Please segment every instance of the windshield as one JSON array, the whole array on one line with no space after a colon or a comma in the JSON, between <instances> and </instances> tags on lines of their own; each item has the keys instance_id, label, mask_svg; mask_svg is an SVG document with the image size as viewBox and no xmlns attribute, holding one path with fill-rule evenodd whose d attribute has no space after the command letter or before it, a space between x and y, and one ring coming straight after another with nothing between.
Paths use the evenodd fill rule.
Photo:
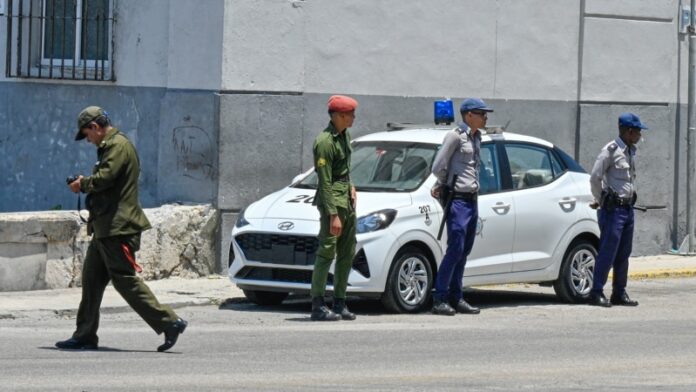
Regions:
<instances>
[{"instance_id":1,"label":"windshield","mask_svg":"<svg viewBox=\"0 0 696 392\"><path fill-rule=\"evenodd\" d=\"M387 192L404 192L416 190L429 176L433 159L439 146L434 144L407 143L401 142L357 142L352 145L353 149L351 164L351 181L358 191ZM292 186L300 188L316 189L318 181L316 171Z\"/></svg>"}]
</instances>

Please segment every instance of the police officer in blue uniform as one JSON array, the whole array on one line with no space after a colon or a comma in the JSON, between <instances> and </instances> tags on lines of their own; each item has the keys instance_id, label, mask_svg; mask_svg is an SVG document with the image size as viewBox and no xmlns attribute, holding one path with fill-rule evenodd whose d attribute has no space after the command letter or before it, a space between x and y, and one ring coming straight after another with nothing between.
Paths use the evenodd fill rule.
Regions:
<instances>
[{"instance_id":1,"label":"police officer in blue uniform","mask_svg":"<svg viewBox=\"0 0 696 392\"><path fill-rule=\"evenodd\" d=\"M626 291L630 255L632 250L632 242L634 227L634 213L633 206L637 198L635 187L636 172L635 167L636 144L641 138L641 131L647 128L634 113L622 113L618 119L619 136L603 147L593 167L590 178L591 190L595 200L590 206L595 209L599 207L598 218L601 233L599 251L595 264L592 288L589 303L596 306L609 307L613 305L637 306L638 302L630 299ZM607 300L603 293L603 288L607 280L610 268L613 268L613 285L611 299Z\"/></svg>"},{"instance_id":2,"label":"police officer in blue uniform","mask_svg":"<svg viewBox=\"0 0 696 392\"><path fill-rule=\"evenodd\" d=\"M445 187L457 176L452 190L454 194L446 220L448 239L446 252L436 275L434 301L432 312L439 315L453 315L457 312L472 314L478 314L480 310L466 302L463 298L462 282L467 258L473 247L478 219L477 199L479 188L479 178L481 135L480 130L485 128L488 113L494 111L480 98L468 98L459 106L463 122L459 127L447 133L433 163L432 172L437 178L437 183L430 192L433 197L438 198Z\"/></svg>"}]
</instances>

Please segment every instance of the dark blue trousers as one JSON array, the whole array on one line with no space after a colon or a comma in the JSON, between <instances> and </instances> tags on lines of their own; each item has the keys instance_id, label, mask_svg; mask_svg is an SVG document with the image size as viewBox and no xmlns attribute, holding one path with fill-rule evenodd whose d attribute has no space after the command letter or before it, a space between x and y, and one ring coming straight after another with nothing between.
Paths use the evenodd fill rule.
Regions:
<instances>
[{"instance_id":1,"label":"dark blue trousers","mask_svg":"<svg viewBox=\"0 0 696 392\"><path fill-rule=\"evenodd\" d=\"M634 212L632 207L627 206L613 208L613 211L598 210L598 221L600 229L600 241L599 252L595 262L592 294L601 294L608 278L609 270L613 267L613 295L620 295L624 293L627 282L630 255L632 250L632 243L634 228Z\"/></svg>"},{"instance_id":2,"label":"dark blue trousers","mask_svg":"<svg viewBox=\"0 0 696 392\"><path fill-rule=\"evenodd\" d=\"M443 302L450 301L457 301L462 298L462 281L467 257L473 248L478 218L477 202L454 199L446 222L448 236L447 249L438 270L435 282L435 300Z\"/></svg>"}]
</instances>

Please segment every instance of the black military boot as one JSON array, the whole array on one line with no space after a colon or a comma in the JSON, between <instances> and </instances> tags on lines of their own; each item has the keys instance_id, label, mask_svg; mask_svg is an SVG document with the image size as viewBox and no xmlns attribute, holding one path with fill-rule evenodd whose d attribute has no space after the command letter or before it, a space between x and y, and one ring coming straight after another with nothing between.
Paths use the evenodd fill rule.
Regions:
<instances>
[{"instance_id":1,"label":"black military boot","mask_svg":"<svg viewBox=\"0 0 696 392\"><path fill-rule=\"evenodd\" d=\"M356 315L348 310L347 306L345 303L345 299L339 299L335 298L333 305L333 309L332 309L334 313L339 315L344 320L356 320Z\"/></svg>"},{"instance_id":2,"label":"black military boot","mask_svg":"<svg viewBox=\"0 0 696 392\"><path fill-rule=\"evenodd\" d=\"M316 321L337 321L341 319L341 316L333 312L325 305L323 297L312 297L312 305L311 320Z\"/></svg>"}]
</instances>

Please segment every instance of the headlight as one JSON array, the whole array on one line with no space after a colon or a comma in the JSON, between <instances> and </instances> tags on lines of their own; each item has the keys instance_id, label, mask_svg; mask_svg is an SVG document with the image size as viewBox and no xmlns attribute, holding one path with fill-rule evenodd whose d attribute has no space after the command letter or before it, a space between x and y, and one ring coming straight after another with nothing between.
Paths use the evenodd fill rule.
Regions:
<instances>
[{"instance_id":1,"label":"headlight","mask_svg":"<svg viewBox=\"0 0 696 392\"><path fill-rule=\"evenodd\" d=\"M357 219L357 233L365 233L380 230L388 227L396 217L397 211L393 209L385 209L368 214Z\"/></svg>"},{"instance_id":2,"label":"headlight","mask_svg":"<svg viewBox=\"0 0 696 392\"><path fill-rule=\"evenodd\" d=\"M245 209L242 209L239 214L237 218L237 220L235 224L235 227L240 228L249 224L250 223L246 220L244 215Z\"/></svg>"}]
</instances>

